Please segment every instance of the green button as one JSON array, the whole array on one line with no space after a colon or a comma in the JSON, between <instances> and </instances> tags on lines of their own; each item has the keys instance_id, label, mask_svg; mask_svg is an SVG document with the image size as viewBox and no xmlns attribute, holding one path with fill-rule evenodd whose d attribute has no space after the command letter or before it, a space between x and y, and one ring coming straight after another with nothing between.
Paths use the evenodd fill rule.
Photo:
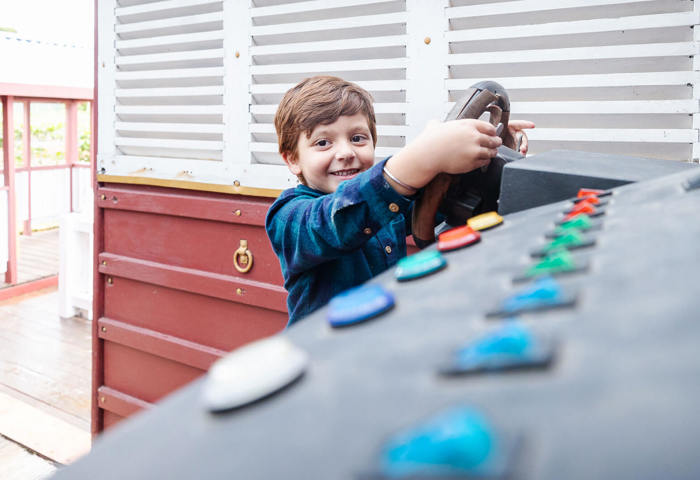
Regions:
<instances>
[{"instance_id":1,"label":"green button","mask_svg":"<svg viewBox=\"0 0 700 480\"><path fill-rule=\"evenodd\" d=\"M568 230L573 228L580 230L586 230L592 227L593 223L590 216L584 214L580 214L569 220L561 224L555 231L556 234L563 234Z\"/></svg>"},{"instance_id":2,"label":"green button","mask_svg":"<svg viewBox=\"0 0 700 480\"><path fill-rule=\"evenodd\" d=\"M581 245L584 243L585 239L579 230L572 228L556 238L544 247L544 252L548 253L559 250Z\"/></svg>"},{"instance_id":3,"label":"green button","mask_svg":"<svg viewBox=\"0 0 700 480\"><path fill-rule=\"evenodd\" d=\"M576 265L570 253L565 250L560 250L550 254L537 264L527 270L526 275L527 277L531 277L548 274L552 274L570 271L576 269Z\"/></svg>"}]
</instances>

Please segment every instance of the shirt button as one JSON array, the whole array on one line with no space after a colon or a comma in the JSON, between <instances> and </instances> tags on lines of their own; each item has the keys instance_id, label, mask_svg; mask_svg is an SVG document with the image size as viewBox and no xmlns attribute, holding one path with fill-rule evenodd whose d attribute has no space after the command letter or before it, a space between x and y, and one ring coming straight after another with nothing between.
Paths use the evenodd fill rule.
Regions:
<instances>
[{"instance_id":1,"label":"shirt button","mask_svg":"<svg viewBox=\"0 0 700 480\"><path fill-rule=\"evenodd\" d=\"M394 203L390 203L389 206L390 211L394 213L398 212L399 210L399 209L398 205Z\"/></svg>"},{"instance_id":2,"label":"shirt button","mask_svg":"<svg viewBox=\"0 0 700 480\"><path fill-rule=\"evenodd\" d=\"M368 235L372 233L372 232L371 228L367 227L363 230L364 233Z\"/></svg>"},{"instance_id":3,"label":"shirt button","mask_svg":"<svg viewBox=\"0 0 700 480\"><path fill-rule=\"evenodd\" d=\"M385 250L387 254L391 254L392 250L391 246L389 245L388 244L385 248Z\"/></svg>"}]
</instances>

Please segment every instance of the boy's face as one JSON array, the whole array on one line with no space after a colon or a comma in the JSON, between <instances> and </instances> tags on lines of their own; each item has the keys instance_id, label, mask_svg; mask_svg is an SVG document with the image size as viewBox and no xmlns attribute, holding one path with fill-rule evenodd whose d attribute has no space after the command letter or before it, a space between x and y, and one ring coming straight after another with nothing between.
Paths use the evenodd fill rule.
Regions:
<instances>
[{"instance_id":1,"label":"boy's face","mask_svg":"<svg viewBox=\"0 0 700 480\"><path fill-rule=\"evenodd\" d=\"M293 160L289 154L282 155L291 172L297 175L302 174L308 186L317 190L327 193L335 192L339 184L370 168L374 162L374 147L366 116L360 113L350 116L340 116L334 123L316 126L308 138L303 132L299 138L297 146L297 158Z\"/></svg>"}]
</instances>

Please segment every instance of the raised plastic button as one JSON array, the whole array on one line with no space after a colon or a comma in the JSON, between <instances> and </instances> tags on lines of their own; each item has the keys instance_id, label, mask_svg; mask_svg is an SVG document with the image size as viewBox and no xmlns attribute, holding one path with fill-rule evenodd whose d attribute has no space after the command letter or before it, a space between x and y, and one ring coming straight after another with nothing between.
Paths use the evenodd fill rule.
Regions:
<instances>
[{"instance_id":1,"label":"raised plastic button","mask_svg":"<svg viewBox=\"0 0 700 480\"><path fill-rule=\"evenodd\" d=\"M575 296L567 294L553 278L547 276L538 279L532 284L503 301L499 309L487 313L488 316L510 316L521 312L541 310L556 307L569 306L574 304L576 299Z\"/></svg>"},{"instance_id":2,"label":"raised plastic button","mask_svg":"<svg viewBox=\"0 0 700 480\"><path fill-rule=\"evenodd\" d=\"M483 372L516 368L544 367L550 363L554 355L554 344L549 340L539 338L525 326L514 323L502 327L470 343L453 353L447 363L440 369L441 373L450 375Z\"/></svg>"},{"instance_id":3,"label":"raised plastic button","mask_svg":"<svg viewBox=\"0 0 700 480\"><path fill-rule=\"evenodd\" d=\"M390 211L394 213L398 212L399 210L399 206L395 203L390 203L389 206Z\"/></svg>"},{"instance_id":4,"label":"raised plastic button","mask_svg":"<svg viewBox=\"0 0 700 480\"><path fill-rule=\"evenodd\" d=\"M548 274L560 273L575 270L577 267L571 255L568 251L564 250L555 252L547 256L538 263L526 271L526 276L533 277Z\"/></svg>"},{"instance_id":5,"label":"raised plastic button","mask_svg":"<svg viewBox=\"0 0 700 480\"><path fill-rule=\"evenodd\" d=\"M385 250L387 254L391 254L392 253L392 249L390 245L387 245L385 248Z\"/></svg>"},{"instance_id":6,"label":"raised plastic button","mask_svg":"<svg viewBox=\"0 0 700 480\"><path fill-rule=\"evenodd\" d=\"M478 242L481 238L480 234L471 227L467 225L465 226L454 228L442 233L438 237L438 243L437 248L441 251L449 251L468 246Z\"/></svg>"},{"instance_id":7,"label":"raised plastic button","mask_svg":"<svg viewBox=\"0 0 700 480\"><path fill-rule=\"evenodd\" d=\"M392 436L383 447L380 461L382 473L387 478L438 478L479 472L499 445L489 422L480 413L468 408L459 408L446 411L424 421L418 425Z\"/></svg>"},{"instance_id":8,"label":"raised plastic button","mask_svg":"<svg viewBox=\"0 0 700 480\"><path fill-rule=\"evenodd\" d=\"M363 232L368 235L372 233L372 232L371 228L368 227L364 229Z\"/></svg>"},{"instance_id":9,"label":"raised plastic button","mask_svg":"<svg viewBox=\"0 0 700 480\"><path fill-rule=\"evenodd\" d=\"M486 230L497 226L503 223L503 218L496 212L487 212L482 214L472 217L467 220L467 225L475 230L480 231Z\"/></svg>"},{"instance_id":10,"label":"raised plastic button","mask_svg":"<svg viewBox=\"0 0 700 480\"><path fill-rule=\"evenodd\" d=\"M569 220L563 223L558 227L556 231L560 233L563 233L570 229L586 230L592 227L593 223L590 216L584 214L580 214Z\"/></svg>"},{"instance_id":11,"label":"raised plastic button","mask_svg":"<svg viewBox=\"0 0 700 480\"><path fill-rule=\"evenodd\" d=\"M595 244L595 240L586 237L578 230L574 228L570 228L565 230L562 234L556 237L549 243L542 248L531 253L534 256L545 256L559 250L570 249L576 249L591 246Z\"/></svg>"},{"instance_id":12,"label":"raised plastic button","mask_svg":"<svg viewBox=\"0 0 700 480\"><path fill-rule=\"evenodd\" d=\"M402 281L410 280L422 277L440 270L446 266L446 260L438 250L423 250L413 255L403 258L399 261L395 270L395 276L397 280Z\"/></svg>"},{"instance_id":13,"label":"raised plastic button","mask_svg":"<svg viewBox=\"0 0 700 480\"><path fill-rule=\"evenodd\" d=\"M602 196L600 195L607 193L603 190L597 189L584 188L580 188L577 194L577 197L580 198L590 196Z\"/></svg>"},{"instance_id":14,"label":"raised plastic button","mask_svg":"<svg viewBox=\"0 0 700 480\"><path fill-rule=\"evenodd\" d=\"M336 327L340 327L359 323L374 317L386 311L395 305L394 295L379 285L373 284L353 288L337 295L330 300L327 318L331 326Z\"/></svg>"},{"instance_id":15,"label":"raised plastic button","mask_svg":"<svg viewBox=\"0 0 700 480\"><path fill-rule=\"evenodd\" d=\"M261 399L283 388L301 376L308 364L308 357L306 353L281 336L273 336L242 347L225 356L213 364L207 375L203 390L203 402L210 411L221 411L236 408Z\"/></svg>"}]
</instances>

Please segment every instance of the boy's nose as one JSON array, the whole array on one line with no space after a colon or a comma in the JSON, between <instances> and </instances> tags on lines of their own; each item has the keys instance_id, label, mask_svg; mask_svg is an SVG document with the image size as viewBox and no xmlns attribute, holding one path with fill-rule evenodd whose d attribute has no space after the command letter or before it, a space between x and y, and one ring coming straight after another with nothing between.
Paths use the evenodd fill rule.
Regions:
<instances>
[{"instance_id":1,"label":"boy's nose","mask_svg":"<svg viewBox=\"0 0 700 480\"><path fill-rule=\"evenodd\" d=\"M354 159L355 155L354 151L352 148L346 147L341 147L336 151L335 156L336 160L345 160L345 161Z\"/></svg>"}]
</instances>

